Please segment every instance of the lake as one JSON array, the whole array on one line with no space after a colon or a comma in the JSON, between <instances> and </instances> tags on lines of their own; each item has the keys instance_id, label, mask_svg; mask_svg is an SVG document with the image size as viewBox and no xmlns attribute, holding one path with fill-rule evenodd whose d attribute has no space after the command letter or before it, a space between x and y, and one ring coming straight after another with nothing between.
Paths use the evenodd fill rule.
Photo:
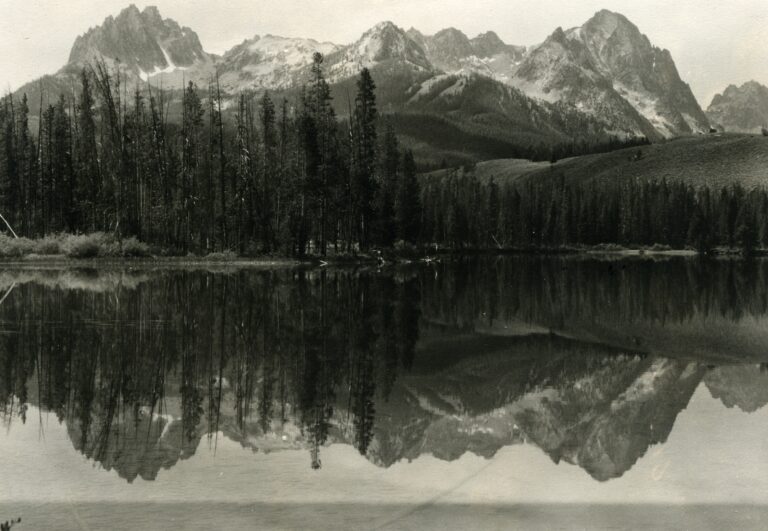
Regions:
<instances>
[{"instance_id":1,"label":"lake","mask_svg":"<svg viewBox=\"0 0 768 531\"><path fill-rule=\"evenodd\" d=\"M32 267L0 270L0 521L21 517L20 529L428 529L681 529L764 528L768 509L768 261L587 257L486 256L390 267L243 269L212 265L209 269Z\"/></svg>"}]
</instances>

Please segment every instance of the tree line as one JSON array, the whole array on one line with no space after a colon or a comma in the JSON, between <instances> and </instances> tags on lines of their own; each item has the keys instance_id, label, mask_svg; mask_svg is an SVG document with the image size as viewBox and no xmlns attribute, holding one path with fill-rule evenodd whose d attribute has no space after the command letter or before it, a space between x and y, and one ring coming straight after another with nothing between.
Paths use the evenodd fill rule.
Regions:
<instances>
[{"instance_id":1,"label":"tree line","mask_svg":"<svg viewBox=\"0 0 768 531\"><path fill-rule=\"evenodd\" d=\"M424 214L421 234L424 241L455 249L498 249L553 248L572 245L620 244L649 246L659 244L678 249L689 247L707 254L717 247L738 248L747 255L768 244L768 191L761 188L749 190L738 184L716 189L706 186L696 187L680 182L661 180L594 181L572 184L563 179L543 179L522 184L480 180L470 172L457 169L442 179L428 179L423 185Z\"/></svg>"},{"instance_id":2,"label":"tree line","mask_svg":"<svg viewBox=\"0 0 768 531\"><path fill-rule=\"evenodd\" d=\"M718 246L738 247L748 254L768 244L768 196L765 190L747 190L737 185L718 190L662 180L574 184L552 178L520 185L476 180L468 168L448 172L447 178L419 180L413 153L400 147L393 123L378 112L373 79L366 68L359 73L354 98L348 98L349 120L337 119L329 86L324 76L322 54L314 54L309 82L291 99L246 91L226 100L215 78L203 91L190 81L175 100L166 91L130 85L122 74L102 61L82 70L78 87L45 106L41 96L39 117L31 117L26 94L19 101L10 95L0 100L0 213L17 234L33 238L59 232L109 232L121 239L131 236L175 253L207 253L230 250L242 255L277 253L296 256L357 251L391 246L397 241L457 249L541 248L608 243L692 247L706 253ZM521 156L554 160L579 153L604 151L646 144L645 138L532 147Z\"/></svg>"},{"instance_id":3,"label":"tree line","mask_svg":"<svg viewBox=\"0 0 768 531\"><path fill-rule=\"evenodd\" d=\"M19 101L9 94L0 103L0 207L7 221L20 236L35 237L57 232L113 232L120 238L131 236L181 253L232 250L244 254L280 252L292 255L325 254L331 246L338 252L390 245L397 239L416 242L421 215L415 163L411 152L400 148L392 125L383 123L376 106L375 84L368 69L361 70L353 102L349 100L350 119L342 123L334 113L330 89L323 73L323 56L314 54L311 79L296 98L274 101L269 93L243 92L233 99L225 99L215 78L204 91L190 81L181 93L180 119L168 119L178 105L165 91L139 86L130 89L126 78L102 61L82 70L78 87L45 106L42 102L40 116L31 117L26 94ZM32 133L35 117L38 124L36 135Z\"/></svg>"}]
</instances>

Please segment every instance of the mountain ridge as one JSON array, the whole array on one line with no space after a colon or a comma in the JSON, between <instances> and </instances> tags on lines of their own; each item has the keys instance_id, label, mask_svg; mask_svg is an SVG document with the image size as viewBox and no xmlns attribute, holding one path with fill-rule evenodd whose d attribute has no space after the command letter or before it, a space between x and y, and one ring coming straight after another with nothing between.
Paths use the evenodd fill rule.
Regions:
<instances>
[{"instance_id":1,"label":"mountain ridge","mask_svg":"<svg viewBox=\"0 0 768 531\"><path fill-rule=\"evenodd\" d=\"M95 60L105 60L113 67L118 61L128 87L146 84L179 88L189 80L204 87L217 75L226 99L244 91L290 91L309 80L313 52L323 53L326 78L340 92L354 90L353 80L362 68L372 69L384 113L432 113L476 134L512 136L528 144L549 144L587 138L632 137L643 136L655 140L709 130L709 122L687 85L680 78L670 53L654 46L625 16L602 9L580 27L568 29L557 28L543 43L530 47L508 44L491 30L471 38L453 26L427 36L414 28L404 30L391 21L383 21L366 30L357 41L344 45L300 37L252 36L219 56L205 51L195 31L161 15L155 6L139 9L132 3L115 17L110 16L75 39L67 64L57 73L21 87L17 93L29 92L33 108L41 91L70 93L83 66Z\"/></svg>"}]
</instances>

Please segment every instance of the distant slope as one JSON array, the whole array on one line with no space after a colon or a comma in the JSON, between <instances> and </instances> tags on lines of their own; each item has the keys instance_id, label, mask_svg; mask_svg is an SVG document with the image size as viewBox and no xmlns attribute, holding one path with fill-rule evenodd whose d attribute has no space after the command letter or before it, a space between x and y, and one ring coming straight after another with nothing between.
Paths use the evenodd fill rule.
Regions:
<instances>
[{"instance_id":1,"label":"distant slope","mask_svg":"<svg viewBox=\"0 0 768 531\"><path fill-rule=\"evenodd\" d=\"M569 182L586 183L594 180L600 182L622 180L656 180L681 181L694 186L706 185L720 187L738 183L748 188L768 184L768 138L760 136L734 133L686 137L638 148L631 148L606 153L569 158L550 165L515 159L489 161L477 164L473 173L482 179L495 178L499 183L513 181L521 184L563 178ZM432 172L430 176L437 177L446 172Z\"/></svg>"}]
</instances>

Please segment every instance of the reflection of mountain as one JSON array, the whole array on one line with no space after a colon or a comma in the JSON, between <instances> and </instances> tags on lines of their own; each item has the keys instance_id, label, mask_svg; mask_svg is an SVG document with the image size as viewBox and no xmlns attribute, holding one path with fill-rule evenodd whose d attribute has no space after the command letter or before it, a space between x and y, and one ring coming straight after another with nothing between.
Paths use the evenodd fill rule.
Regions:
<instances>
[{"instance_id":1,"label":"reflection of mountain","mask_svg":"<svg viewBox=\"0 0 768 531\"><path fill-rule=\"evenodd\" d=\"M215 431L251 450L268 452L278 450L303 448L304 441L298 430L290 425L276 425L273 431L264 434L255 422L238 426L234 418L233 403L224 405L210 417L203 416L198 424L190 429L185 429L178 400L165 398L170 404L170 411L158 412L145 407L123 409L126 405L118 402L112 406L121 408L120 412L94 407L90 412L87 429L83 432L83 418L65 418L69 436L75 449L94 461L106 470L113 470L121 477L132 483L138 476L144 480L155 480L160 470L166 470L195 455L201 443L215 445Z\"/></svg>"},{"instance_id":2,"label":"reflection of mountain","mask_svg":"<svg viewBox=\"0 0 768 531\"><path fill-rule=\"evenodd\" d=\"M715 317L741 334L764 312L765 266L737 270L728 264L630 263L606 276L606 263L505 259L497 263L398 269L396 274L348 271L245 271L224 275L201 272L166 272L129 285L110 281L110 289L84 290L85 276L73 284L46 276L41 281L12 274L7 279L21 282L0 305L0 396L20 412L19 402L36 404L64 421L75 449L127 480L150 479L194 454L207 437L224 436L254 451L301 450L310 453L307 462L320 467L322 447L333 442L354 445L366 458L382 467L428 454L450 461L470 452L488 458L507 445L534 444L554 460L576 464L598 481L622 476L653 445L663 443L702 378L715 399L751 412L768 403L768 378L759 365L709 367L695 351L673 359L654 352L647 337L624 341L614 339L641 323L658 333L705 326Z\"/></svg>"},{"instance_id":3,"label":"reflection of mountain","mask_svg":"<svg viewBox=\"0 0 768 531\"><path fill-rule=\"evenodd\" d=\"M196 451L198 441L190 441L181 432L181 425L167 415L157 415L142 409L134 411L129 410L113 418L106 412L93 411L90 425L84 434L82 422L76 419L67 419L67 427L69 436L75 448L89 458L97 462L106 470L115 470L119 476L131 482L140 477L145 480L154 480L161 469L169 469L181 460L191 457Z\"/></svg>"},{"instance_id":4,"label":"reflection of mountain","mask_svg":"<svg viewBox=\"0 0 768 531\"><path fill-rule=\"evenodd\" d=\"M547 336L533 336L509 341L505 350L469 356L435 374L403 376L401 391L421 407L423 422L412 422L413 411L403 415L404 426L394 427L399 412L385 405L381 416L388 418L386 429L376 429L376 442L368 456L384 466L405 457L412 458L421 453L430 453L442 459L455 459L467 451L490 458L502 446L524 442L538 445L556 462L563 460L580 466L598 480L622 476L651 445L665 442L679 411L683 410L704 373L704 368L697 364L659 358L655 359ZM411 441L408 448L388 442L392 438Z\"/></svg>"},{"instance_id":5,"label":"reflection of mountain","mask_svg":"<svg viewBox=\"0 0 768 531\"><path fill-rule=\"evenodd\" d=\"M383 467L428 453L445 460L455 460L468 451L490 459L503 446L526 443L537 445L556 462L563 461L578 465L599 481L621 476L654 444L665 442L677 415L685 406L704 373L702 365L640 356L548 336L508 339L502 349L465 356L435 373L417 369L399 378L387 399L375 399L376 416L366 458ZM162 471L193 455L207 435L216 432L255 451L311 448L310 434L297 427L302 413L289 409L286 422L272 421L265 426L254 420L238 422L237 392L226 383L220 390L215 383L202 394L216 397L213 404L200 403L204 412L193 427L183 425L183 397L173 396L179 382L169 379L165 412L152 411L148 406L130 407L124 400L92 402L88 417L73 415L64 418L75 448L107 470L113 470L130 482L138 477L151 481ZM346 395L335 402L328 442L358 444L352 426Z\"/></svg>"},{"instance_id":6,"label":"reflection of mountain","mask_svg":"<svg viewBox=\"0 0 768 531\"><path fill-rule=\"evenodd\" d=\"M727 408L737 407L743 411L749 413L754 412L768 404L768 372L764 365L741 365L719 367L709 372L705 379L705 383L713 398L719 399Z\"/></svg>"}]
</instances>

